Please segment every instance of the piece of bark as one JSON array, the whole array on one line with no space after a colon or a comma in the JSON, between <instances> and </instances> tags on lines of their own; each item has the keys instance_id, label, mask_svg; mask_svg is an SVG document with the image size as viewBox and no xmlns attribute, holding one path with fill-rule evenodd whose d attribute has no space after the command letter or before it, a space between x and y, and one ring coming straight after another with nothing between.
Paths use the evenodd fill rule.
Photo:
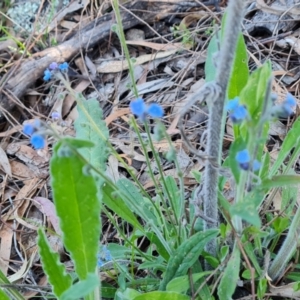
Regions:
<instances>
[{"instance_id":1,"label":"piece of bark","mask_svg":"<svg viewBox=\"0 0 300 300\"><path fill-rule=\"evenodd\" d=\"M69 60L78 54L80 49L87 50L107 38L111 32L111 26L117 23L113 12L96 19L75 34L69 37L68 40L58 46L49 48L35 54L21 63L7 82L3 89L0 89L0 106L9 112L16 104L7 97L8 94L12 97L21 98L29 87L33 85L35 81L43 77L43 73L50 63L55 62L61 63ZM183 1L181 0L136 0L124 5L125 9L121 9L121 14L123 26L125 30L145 22L152 23L157 22L164 18L171 17L174 13L186 11L192 8L202 7L196 1L192 0ZM0 110L0 122L4 117L1 108Z\"/></svg>"}]
</instances>

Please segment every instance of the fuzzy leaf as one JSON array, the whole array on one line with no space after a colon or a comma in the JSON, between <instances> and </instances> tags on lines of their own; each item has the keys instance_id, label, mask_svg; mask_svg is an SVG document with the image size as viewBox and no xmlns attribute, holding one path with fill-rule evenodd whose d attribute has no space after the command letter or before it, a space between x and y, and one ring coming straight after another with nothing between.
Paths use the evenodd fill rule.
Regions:
<instances>
[{"instance_id":1,"label":"fuzzy leaf","mask_svg":"<svg viewBox=\"0 0 300 300\"><path fill-rule=\"evenodd\" d=\"M186 275L187 270L192 266L199 257L204 248L207 243L218 235L219 230L212 229L205 232L199 232L195 234L191 237L185 241L176 249L174 253L170 258L168 262L167 268L160 286L159 290L165 290L168 283L173 279L181 276Z\"/></svg>"},{"instance_id":2,"label":"fuzzy leaf","mask_svg":"<svg viewBox=\"0 0 300 300\"><path fill-rule=\"evenodd\" d=\"M228 262L218 288L218 295L220 300L227 300L232 299L232 296L236 288L238 279L239 279L240 263L240 252L237 246L235 244L234 249L232 255Z\"/></svg>"},{"instance_id":3,"label":"fuzzy leaf","mask_svg":"<svg viewBox=\"0 0 300 300\"><path fill-rule=\"evenodd\" d=\"M10 300L9 296L4 292L5 291L0 288L0 299L3 300Z\"/></svg>"},{"instance_id":4,"label":"fuzzy leaf","mask_svg":"<svg viewBox=\"0 0 300 300\"><path fill-rule=\"evenodd\" d=\"M157 291L153 291L155 292L151 292L140 295L134 298L133 300L189 300L190 298L188 296L173 292L167 292Z\"/></svg>"},{"instance_id":5,"label":"fuzzy leaf","mask_svg":"<svg viewBox=\"0 0 300 300\"><path fill-rule=\"evenodd\" d=\"M60 226L63 233L63 241L66 248L70 253L71 257L74 262L76 272L81 280L85 279L89 273L93 273L97 265L98 241L99 242L101 224L100 221L100 202L97 197L97 189L95 179L90 175L83 172L87 164L78 156L71 152L67 155L61 155L60 148L65 146L62 141L55 145L52 158L50 163L51 183L56 211L60 221Z\"/></svg>"},{"instance_id":6,"label":"fuzzy leaf","mask_svg":"<svg viewBox=\"0 0 300 300\"><path fill-rule=\"evenodd\" d=\"M300 184L300 176L298 175L279 175L277 176L273 176L273 177L269 179L265 179L261 182L260 189L270 189L274 187L281 187L285 186L296 185Z\"/></svg>"},{"instance_id":7,"label":"fuzzy leaf","mask_svg":"<svg viewBox=\"0 0 300 300\"><path fill-rule=\"evenodd\" d=\"M88 274L87 278L84 280L78 282L73 285L66 291L65 291L61 297L61 300L76 300L81 298L92 292L100 283L99 277L95 274Z\"/></svg>"},{"instance_id":8,"label":"fuzzy leaf","mask_svg":"<svg viewBox=\"0 0 300 300\"><path fill-rule=\"evenodd\" d=\"M107 144L109 133L106 124L103 120L103 114L98 101L96 99L92 99L88 100L82 99L81 104L82 102L83 107L77 105L77 108L79 115L77 119L75 120L74 125L76 132L76 138L86 140L93 142L95 146L91 148L83 148L78 151L93 167L102 172L106 171L106 163L108 155ZM90 117L94 123L94 125L89 118ZM99 178L100 182L103 180ZM89 117L86 115L88 113Z\"/></svg>"},{"instance_id":9,"label":"fuzzy leaf","mask_svg":"<svg viewBox=\"0 0 300 300\"><path fill-rule=\"evenodd\" d=\"M269 176L275 175L282 164L286 158L290 153L291 149L292 150L295 146L298 152L299 151L300 141L299 137L300 127L300 118L296 118L298 119L294 122L292 127L288 132L281 146L276 160L271 169L269 173Z\"/></svg>"},{"instance_id":10,"label":"fuzzy leaf","mask_svg":"<svg viewBox=\"0 0 300 300\"><path fill-rule=\"evenodd\" d=\"M54 295L58 298L71 286L72 280L71 276L66 273L65 266L60 262L60 258L58 254L53 251L48 243L45 235L41 228L38 231L38 238L39 254L40 254L44 272L45 272L50 283L52 287Z\"/></svg>"}]
</instances>

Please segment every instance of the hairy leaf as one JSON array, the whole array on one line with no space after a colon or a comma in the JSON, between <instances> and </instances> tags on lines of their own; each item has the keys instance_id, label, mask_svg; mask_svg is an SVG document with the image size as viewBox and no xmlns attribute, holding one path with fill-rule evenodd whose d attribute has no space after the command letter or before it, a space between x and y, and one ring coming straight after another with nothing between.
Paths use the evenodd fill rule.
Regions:
<instances>
[{"instance_id":1,"label":"hairy leaf","mask_svg":"<svg viewBox=\"0 0 300 300\"><path fill-rule=\"evenodd\" d=\"M70 253L71 257L74 261L75 269L80 279L85 279L89 273L93 273L97 265L98 241L99 241L101 224L100 221L100 202L97 197L97 189L95 179L84 171L86 164L79 156L72 153L68 153L59 151L61 147L67 147L62 140L55 145L52 158L50 163L51 183L56 211L60 221L60 226L63 233L63 241L66 248Z\"/></svg>"},{"instance_id":2,"label":"hairy leaf","mask_svg":"<svg viewBox=\"0 0 300 300\"><path fill-rule=\"evenodd\" d=\"M49 281L52 287L54 295L59 298L66 290L68 290L72 283L72 277L66 273L65 266L60 262L60 258L58 254L53 251L48 243L45 235L41 228L38 231L38 240L39 252L43 266L43 269L46 274Z\"/></svg>"}]
</instances>

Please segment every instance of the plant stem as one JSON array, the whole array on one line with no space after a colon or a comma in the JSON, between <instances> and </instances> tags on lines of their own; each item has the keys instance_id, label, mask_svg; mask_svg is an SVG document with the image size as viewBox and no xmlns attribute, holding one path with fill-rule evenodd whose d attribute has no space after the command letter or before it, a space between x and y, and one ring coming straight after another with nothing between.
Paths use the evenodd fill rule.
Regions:
<instances>
[{"instance_id":1,"label":"plant stem","mask_svg":"<svg viewBox=\"0 0 300 300\"><path fill-rule=\"evenodd\" d=\"M244 0L230 0L228 6L228 13L225 28L225 32L222 41L222 48L220 51L220 58L217 70L215 83L219 91L217 96L209 107L208 140L208 146L207 153L219 162L220 162L222 143L221 137L222 135L222 120L227 88L230 76L241 24L243 17ZM205 220L205 230L212 228L218 227L218 201L217 197L218 191L218 182L219 174L218 169L214 167L211 163L207 161L205 170L203 191L204 199L204 213L206 217L216 220L216 223L209 223ZM216 238L206 245L206 251L216 257L217 249Z\"/></svg>"},{"instance_id":2,"label":"plant stem","mask_svg":"<svg viewBox=\"0 0 300 300\"><path fill-rule=\"evenodd\" d=\"M290 260L295 251L299 237L300 232L299 228L300 224L300 206L298 206L298 208L293 220L289 229L288 234L276 257L272 263L268 271L268 275L274 280L278 278L281 274L288 261Z\"/></svg>"}]
</instances>

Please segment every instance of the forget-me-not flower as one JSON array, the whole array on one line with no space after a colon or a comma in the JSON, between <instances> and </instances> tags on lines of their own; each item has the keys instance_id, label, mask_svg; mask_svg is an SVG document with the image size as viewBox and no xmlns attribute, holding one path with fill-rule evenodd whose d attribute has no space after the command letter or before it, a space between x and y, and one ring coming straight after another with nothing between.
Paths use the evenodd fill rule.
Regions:
<instances>
[{"instance_id":1,"label":"forget-me-not flower","mask_svg":"<svg viewBox=\"0 0 300 300\"><path fill-rule=\"evenodd\" d=\"M109 250L108 250L106 245L104 245L102 246L102 250L98 255L98 267L101 267L102 266L107 262L111 261L113 259L111 254Z\"/></svg>"},{"instance_id":2,"label":"forget-me-not flower","mask_svg":"<svg viewBox=\"0 0 300 300\"><path fill-rule=\"evenodd\" d=\"M24 124L23 127L23 133L27 135L31 136L30 141L34 148L36 149L40 149L44 148L46 143L45 138L43 134L39 133L39 129L41 128L41 121L37 119L33 122Z\"/></svg>"},{"instance_id":3,"label":"forget-me-not flower","mask_svg":"<svg viewBox=\"0 0 300 300\"><path fill-rule=\"evenodd\" d=\"M35 133L31 136L30 141L31 143L35 149L41 149L45 147L46 143L44 136L38 133Z\"/></svg>"},{"instance_id":4,"label":"forget-me-not flower","mask_svg":"<svg viewBox=\"0 0 300 300\"><path fill-rule=\"evenodd\" d=\"M59 67L58 66L57 62L53 62L49 65L49 69L51 70L55 70Z\"/></svg>"},{"instance_id":5,"label":"forget-me-not flower","mask_svg":"<svg viewBox=\"0 0 300 300\"><path fill-rule=\"evenodd\" d=\"M51 79L52 75L51 71L48 69L47 68L44 72L44 75L43 80L45 81L49 81Z\"/></svg>"},{"instance_id":6,"label":"forget-me-not flower","mask_svg":"<svg viewBox=\"0 0 300 300\"><path fill-rule=\"evenodd\" d=\"M295 107L297 103L296 102L295 98L289 93L288 93L285 100L282 104L282 107L285 113L289 116L293 114L293 107Z\"/></svg>"},{"instance_id":7,"label":"forget-me-not flower","mask_svg":"<svg viewBox=\"0 0 300 300\"><path fill-rule=\"evenodd\" d=\"M237 152L236 156L235 158L238 163L240 168L243 170L249 170L250 164L250 155L247 149L244 149L244 150ZM253 172L254 171L260 170L259 169L261 165L257 160L254 160L252 168L253 168Z\"/></svg>"},{"instance_id":8,"label":"forget-me-not flower","mask_svg":"<svg viewBox=\"0 0 300 300\"><path fill-rule=\"evenodd\" d=\"M65 63L59 64L58 68L62 71L66 71L67 70L69 66L67 62L63 62Z\"/></svg>"},{"instance_id":9,"label":"forget-me-not flower","mask_svg":"<svg viewBox=\"0 0 300 300\"><path fill-rule=\"evenodd\" d=\"M138 98L135 100L131 101L130 105L130 109L133 114L137 116L140 120L144 121L146 115L148 115L153 118L160 118L162 117L164 113L163 108L159 105L155 103L153 103L148 106L145 104L143 99L142 98Z\"/></svg>"},{"instance_id":10,"label":"forget-me-not flower","mask_svg":"<svg viewBox=\"0 0 300 300\"><path fill-rule=\"evenodd\" d=\"M240 123L247 118L248 114L248 112L245 105L241 105L239 102L239 98L237 97L228 102L225 108L230 111L230 112L229 116L232 121L234 124L238 124Z\"/></svg>"}]
</instances>

